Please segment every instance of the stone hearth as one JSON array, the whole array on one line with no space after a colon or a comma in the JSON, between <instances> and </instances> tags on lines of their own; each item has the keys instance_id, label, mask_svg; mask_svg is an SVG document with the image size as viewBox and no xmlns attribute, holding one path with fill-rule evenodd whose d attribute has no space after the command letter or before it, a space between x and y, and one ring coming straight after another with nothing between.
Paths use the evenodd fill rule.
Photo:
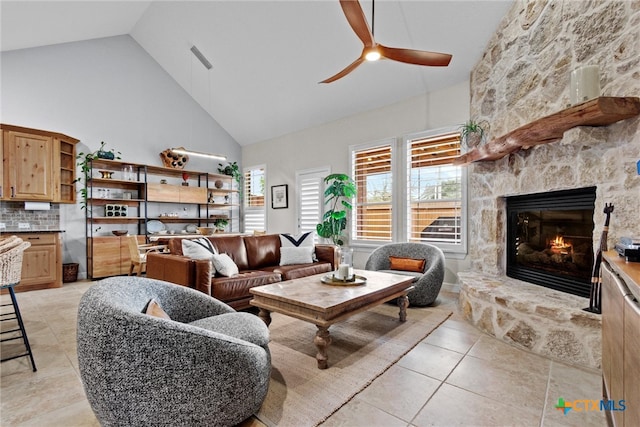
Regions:
<instances>
[{"instance_id":1,"label":"stone hearth","mask_svg":"<svg viewBox=\"0 0 640 427\"><path fill-rule=\"evenodd\" d=\"M565 363L598 369L601 365L601 316L582 310L590 304L588 299L542 287L507 277L498 277L480 273L459 273L461 287L459 301L461 310L466 319L483 331L513 345Z\"/></svg>"}]
</instances>

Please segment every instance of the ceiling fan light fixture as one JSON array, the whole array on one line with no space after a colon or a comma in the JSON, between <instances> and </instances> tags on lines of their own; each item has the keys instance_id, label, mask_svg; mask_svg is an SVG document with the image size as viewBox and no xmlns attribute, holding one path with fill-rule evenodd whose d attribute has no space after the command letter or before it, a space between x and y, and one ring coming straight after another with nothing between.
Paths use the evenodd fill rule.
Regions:
<instances>
[{"instance_id":1,"label":"ceiling fan light fixture","mask_svg":"<svg viewBox=\"0 0 640 427\"><path fill-rule=\"evenodd\" d=\"M380 53L377 49L374 48L370 50L365 54L365 59L368 61L376 61L380 59L381 58L381 54Z\"/></svg>"}]
</instances>

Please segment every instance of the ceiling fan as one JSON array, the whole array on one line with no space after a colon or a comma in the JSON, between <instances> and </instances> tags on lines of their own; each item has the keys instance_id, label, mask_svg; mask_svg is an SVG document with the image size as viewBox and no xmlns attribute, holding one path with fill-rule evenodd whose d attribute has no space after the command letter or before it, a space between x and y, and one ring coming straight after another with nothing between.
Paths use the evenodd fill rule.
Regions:
<instances>
[{"instance_id":1,"label":"ceiling fan","mask_svg":"<svg viewBox=\"0 0 640 427\"><path fill-rule=\"evenodd\" d=\"M430 66L448 66L453 55L448 54L410 49L394 48L385 46L376 42L373 35L373 31L370 29L363 11L358 0L340 0L340 4L348 22L360 40L363 42L364 46L361 56L337 74L319 83L330 83L339 79L345 76L351 72L366 60L373 61L384 58L401 62L419 65ZM372 27L374 16L374 4L372 1Z\"/></svg>"}]
</instances>

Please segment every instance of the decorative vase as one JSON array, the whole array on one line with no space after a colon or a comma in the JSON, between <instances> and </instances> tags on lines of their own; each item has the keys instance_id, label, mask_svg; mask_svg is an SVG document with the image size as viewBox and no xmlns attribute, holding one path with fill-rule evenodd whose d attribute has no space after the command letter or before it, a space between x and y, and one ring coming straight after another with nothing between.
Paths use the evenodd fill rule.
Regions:
<instances>
[{"instance_id":1,"label":"decorative vase","mask_svg":"<svg viewBox=\"0 0 640 427\"><path fill-rule=\"evenodd\" d=\"M478 146L482 144L483 137L480 133L472 132L474 133L469 133L465 138L465 143L468 148L473 148Z\"/></svg>"}]
</instances>

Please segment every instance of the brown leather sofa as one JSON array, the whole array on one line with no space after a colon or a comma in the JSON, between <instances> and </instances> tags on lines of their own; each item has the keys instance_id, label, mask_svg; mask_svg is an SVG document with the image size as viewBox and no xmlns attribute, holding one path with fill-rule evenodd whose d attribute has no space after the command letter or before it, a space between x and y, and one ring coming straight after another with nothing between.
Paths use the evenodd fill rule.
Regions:
<instances>
[{"instance_id":1,"label":"brown leather sofa","mask_svg":"<svg viewBox=\"0 0 640 427\"><path fill-rule=\"evenodd\" d=\"M310 264L300 264L280 266L280 235L274 235L208 237L218 252L228 254L238 266L239 274L229 277L215 275L210 279L210 262L206 260L194 260L182 255L182 238L169 239L170 254L152 253L147 254L147 277L166 281L194 288L228 304L235 309L242 309L250 307L251 296L249 289L253 287L333 271L337 265L337 247L333 245L317 244L315 250L317 261Z\"/></svg>"}]
</instances>

